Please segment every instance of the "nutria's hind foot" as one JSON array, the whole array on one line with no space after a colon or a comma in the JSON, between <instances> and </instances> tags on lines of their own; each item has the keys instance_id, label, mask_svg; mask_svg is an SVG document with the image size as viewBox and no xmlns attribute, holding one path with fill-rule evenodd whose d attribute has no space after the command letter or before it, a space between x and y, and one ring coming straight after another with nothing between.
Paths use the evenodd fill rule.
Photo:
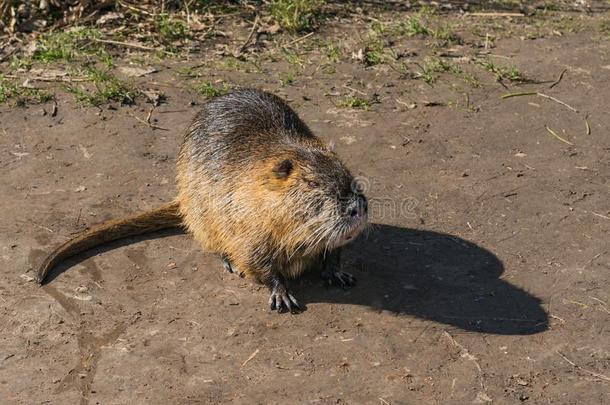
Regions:
<instances>
[{"instance_id":1,"label":"nutria's hind foot","mask_svg":"<svg viewBox=\"0 0 610 405\"><path fill-rule=\"evenodd\" d=\"M299 313L303 311L303 308L292 294L286 287L283 278L279 276L273 276L270 285L270 291L269 304L271 310L276 310L280 313L286 312L295 313Z\"/></svg>"},{"instance_id":2,"label":"nutria's hind foot","mask_svg":"<svg viewBox=\"0 0 610 405\"><path fill-rule=\"evenodd\" d=\"M239 277L243 278L245 277L244 273L239 270L236 266L234 266L226 256L222 256L221 258L222 260L224 269L228 272L232 274L238 275Z\"/></svg>"},{"instance_id":3,"label":"nutria's hind foot","mask_svg":"<svg viewBox=\"0 0 610 405\"><path fill-rule=\"evenodd\" d=\"M327 269L320 274L326 285L335 285L345 289L355 286L356 282L356 278L354 276L347 272L336 270Z\"/></svg>"},{"instance_id":4,"label":"nutria's hind foot","mask_svg":"<svg viewBox=\"0 0 610 405\"><path fill-rule=\"evenodd\" d=\"M301 312L302 308L296 299L291 293L284 289L285 290L277 289L272 290L269 299L269 303L271 310L276 310L280 313L286 312L297 313Z\"/></svg>"}]
</instances>

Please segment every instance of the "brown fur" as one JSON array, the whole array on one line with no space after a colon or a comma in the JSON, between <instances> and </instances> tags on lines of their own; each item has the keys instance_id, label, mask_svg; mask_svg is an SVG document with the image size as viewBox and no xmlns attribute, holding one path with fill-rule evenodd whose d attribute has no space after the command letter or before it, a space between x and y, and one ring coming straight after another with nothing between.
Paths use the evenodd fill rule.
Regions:
<instances>
[{"instance_id":1,"label":"brown fur","mask_svg":"<svg viewBox=\"0 0 610 405\"><path fill-rule=\"evenodd\" d=\"M330 251L345 243L361 230L366 221L366 199L353 189L351 175L339 159L298 117L280 98L267 93L246 89L213 99L205 105L188 130L181 148L177 165L178 196L176 201L155 211L100 225L57 248L41 267L39 279L43 280L50 268L64 258L101 243L126 236L180 224L180 218L205 250L221 254L230 269L253 276L272 290L273 308L276 299L285 302L277 307L292 310L291 304L299 306L283 284L283 277L295 278Z\"/></svg>"},{"instance_id":2,"label":"brown fur","mask_svg":"<svg viewBox=\"0 0 610 405\"><path fill-rule=\"evenodd\" d=\"M297 276L331 247L330 232L333 227L339 228L343 219L337 202L340 198L351 199L364 198L355 195L351 188L352 176L339 159L320 139L316 137L289 107L277 97L256 91L247 90L216 99L207 105L188 130L180 153L177 176L181 211L186 225L206 250L217 252L226 257L243 273L249 274L266 283L274 272L291 278ZM277 175L275 168L289 160L291 169L287 176ZM313 213L315 206L320 206L322 212L318 224ZM320 240L310 239L314 232L320 233ZM212 121L216 117L223 117L218 121Z\"/></svg>"}]
</instances>

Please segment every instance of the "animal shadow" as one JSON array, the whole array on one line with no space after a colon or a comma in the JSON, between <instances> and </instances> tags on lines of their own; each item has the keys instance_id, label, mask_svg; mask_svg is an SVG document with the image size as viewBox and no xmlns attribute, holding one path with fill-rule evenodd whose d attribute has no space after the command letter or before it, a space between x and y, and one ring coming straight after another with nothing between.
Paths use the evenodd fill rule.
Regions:
<instances>
[{"instance_id":1,"label":"animal shadow","mask_svg":"<svg viewBox=\"0 0 610 405\"><path fill-rule=\"evenodd\" d=\"M315 275L309 275L297 290L300 298L307 303L318 302L328 302L366 306L378 310L384 310L429 320L471 331L508 335L524 335L538 333L548 329L548 316L541 306L540 299L500 278L504 270L502 262L491 252L471 242L448 234L376 224L367 237L361 237L348 246L342 254L342 270L350 272L357 277L358 283L354 288L345 291L334 288L320 288L320 282Z\"/></svg>"},{"instance_id":2,"label":"animal shadow","mask_svg":"<svg viewBox=\"0 0 610 405\"><path fill-rule=\"evenodd\" d=\"M548 316L542 308L540 299L500 278L504 269L500 260L491 252L473 243L452 235L385 225L373 224L368 236L359 238L345 248L342 254L341 269L357 276L358 283L353 289L320 288L319 272L310 272L302 279L301 286L296 289L300 300L305 303L322 302L361 305L379 311L383 310L433 321L469 331L509 335L524 335L538 333L548 329ZM177 228L123 239L99 246L63 261L46 276L45 285L77 263L104 252L136 242L185 233ZM42 252L36 252L38 256L42 257ZM37 257L33 262L41 262Z\"/></svg>"}]
</instances>

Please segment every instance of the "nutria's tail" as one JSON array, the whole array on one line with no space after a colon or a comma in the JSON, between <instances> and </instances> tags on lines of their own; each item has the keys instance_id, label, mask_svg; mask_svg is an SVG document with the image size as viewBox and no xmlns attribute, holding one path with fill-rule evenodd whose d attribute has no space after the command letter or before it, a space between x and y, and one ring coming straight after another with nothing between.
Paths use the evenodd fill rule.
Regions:
<instances>
[{"instance_id":1,"label":"nutria's tail","mask_svg":"<svg viewBox=\"0 0 610 405\"><path fill-rule=\"evenodd\" d=\"M175 201L152 210L127 217L113 220L94 226L88 230L59 246L48 256L39 269L37 277L38 282L42 284L50 270L58 263L67 258L101 244L126 237L178 226L182 225L182 218L179 213L179 202Z\"/></svg>"}]
</instances>

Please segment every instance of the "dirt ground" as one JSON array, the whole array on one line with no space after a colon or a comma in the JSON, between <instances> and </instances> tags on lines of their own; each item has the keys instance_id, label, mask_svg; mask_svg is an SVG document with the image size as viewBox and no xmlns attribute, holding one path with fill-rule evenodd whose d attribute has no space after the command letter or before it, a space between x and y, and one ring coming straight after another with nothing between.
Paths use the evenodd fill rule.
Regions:
<instances>
[{"instance_id":1,"label":"dirt ground","mask_svg":"<svg viewBox=\"0 0 610 405\"><path fill-rule=\"evenodd\" d=\"M152 104L83 106L63 91L56 94L57 110L52 114L53 103L20 107L0 105L0 230L0 325L0 402L24 404L356 403L379 404L438 403L497 403L610 404L610 196L608 186L610 175L610 41L595 29L598 15L575 31L529 39L516 34L497 39L489 50L468 42L451 46L449 60L475 72L481 85L472 87L457 74L442 72L432 86L421 80L403 79L388 64L366 67L345 57L329 72L307 56L290 86L278 79L295 67L281 58L265 60L262 71L201 66L205 52L183 59L145 60L158 71L136 79L138 86L164 92L166 101L152 110L151 122L162 130L145 124ZM366 179L372 210L372 232L347 247L342 266L358 278L358 286L347 291L324 287L315 273L292 283L296 295L308 306L304 314L278 314L268 309L265 288L224 272L219 259L202 251L189 235L171 231L115 243L66 261L43 288L30 278L46 252L90 224L162 204L174 197L174 162L183 132L204 99L188 85L193 78L178 73L188 67L199 69L197 78L265 89L285 97L317 134L331 142L354 173ZM497 82L492 74L478 67L468 58L484 50L493 61L516 66L529 82ZM300 43L341 36L347 43L365 28L345 22L328 26ZM395 42L395 50L419 59L427 50L423 38ZM341 108L340 101L346 93L374 100L368 108ZM500 98L514 92L540 92L556 99L533 95ZM561 81L550 87L565 68ZM128 55L116 64L130 63Z\"/></svg>"}]
</instances>

